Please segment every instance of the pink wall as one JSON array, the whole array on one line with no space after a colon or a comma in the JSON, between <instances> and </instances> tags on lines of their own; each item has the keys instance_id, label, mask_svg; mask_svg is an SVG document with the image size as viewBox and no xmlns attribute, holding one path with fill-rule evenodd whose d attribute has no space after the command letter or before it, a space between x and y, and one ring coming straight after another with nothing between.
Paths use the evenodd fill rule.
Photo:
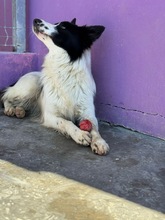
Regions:
<instances>
[{"instance_id":1,"label":"pink wall","mask_svg":"<svg viewBox=\"0 0 165 220\"><path fill-rule=\"evenodd\" d=\"M97 41L93 47L92 54L93 73L97 86L96 107L98 117L104 120L159 137L165 138L165 103L164 99L165 91L165 0L101 0L90 1L78 0L74 0L70 1L66 0L39 0L41 1L28 0L28 31L27 35L28 43L28 51L39 53L39 65L41 64L43 55L48 51L33 35L31 31L31 23L34 18L42 18L50 22L57 22L63 20L70 20L75 17L77 18L77 23L81 25L86 24L100 24L105 25L106 29L101 38Z\"/></svg>"}]
</instances>

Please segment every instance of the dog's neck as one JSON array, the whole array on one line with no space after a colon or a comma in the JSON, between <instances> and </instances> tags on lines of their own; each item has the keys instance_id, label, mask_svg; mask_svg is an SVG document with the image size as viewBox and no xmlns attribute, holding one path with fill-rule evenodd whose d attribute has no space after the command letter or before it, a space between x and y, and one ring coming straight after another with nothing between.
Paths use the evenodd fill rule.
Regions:
<instances>
[{"instance_id":1,"label":"dog's neck","mask_svg":"<svg viewBox=\"0 0 165 220\"><path fill-rule=\"evenodd\" d=\"M90 74L91 74L91 50L89 49L84 51L84 52L80 58L79 58L75 61L70 61L70 58L67 52L63 49L55 45L50 41L49 40L49 45L47 45L49 49L49 51L45 58L44 65L43 63L43 67L56 68L53 70L58 71L63 65L63 69L72 69L73 71L77 70L77 72L80 71L86 72Z\"/></svg>"},{"instance_id":2,"label":"dog's neck","mask_svg":"<svg viewBox=\"0 0 165 220\"><path fill-rule=\"evenodd\" d=\"M52 71L58 72L58 71L62 65L63 67L63 69L68 69L70 71L69 69L71 69L75 72L76 69L77 71L77 72L81 71L88 73L86 74L91 74L91 50L89 49L85 50L80 58L76 58L78 59L74 61L71 61L71 59L67 51L60 47L54 44L51 38L47 36L42 34L38 34L37 36L45 45L48 49L49 51L45 58L45 60L43 64L43 68L46 67L55 69Z\"/></svg>"}]
</instances>

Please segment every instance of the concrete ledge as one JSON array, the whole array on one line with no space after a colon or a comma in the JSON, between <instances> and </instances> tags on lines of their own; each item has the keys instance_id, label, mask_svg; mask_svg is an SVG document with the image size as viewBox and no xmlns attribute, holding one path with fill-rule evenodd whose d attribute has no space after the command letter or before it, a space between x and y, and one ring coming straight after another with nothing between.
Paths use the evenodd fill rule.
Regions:
<instances>
[{"instance_id":1,"label":"concrete ledge","mask_svg":"<svg viewBox=\"0 0 165 220\"><path fill-rule=\"evenodd\" d=\"M18 167L6 161L0 160L0 219L28 219L33 220L40 219L44 220L48 219L53 220L57 219L60 220L123 220L165 220L165 215L117 197L113 195L95 189L55 174L46 172L32 172Z\"/></svg>"},{"instance_id":2,"label":"concrete ledge","mask_svg":"<svg viewBox=\"0 0 165 220\"><path fill-rule=\"evenodd\" d=\"M32 71L37 70L37 55L34 53L15 53L1 52L0 55L0 90L2 90L11 85L15 83L20 77L28 72Z\"/></svg>"}]
</instances>

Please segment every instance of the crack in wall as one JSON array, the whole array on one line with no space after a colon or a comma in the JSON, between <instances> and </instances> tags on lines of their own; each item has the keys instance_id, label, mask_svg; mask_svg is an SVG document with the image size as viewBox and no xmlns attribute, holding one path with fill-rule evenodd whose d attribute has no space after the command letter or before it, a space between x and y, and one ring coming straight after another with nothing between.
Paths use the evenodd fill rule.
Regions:
<instances>
[{"instance_id":1,"label":"crack in wall","mask_svg":"<svg viewBox=\"0 0 165 220\"><path fill-rule=\"evenodd\" d=\"M157 113L149 113L139 110L127 108L120 106L110 104L100 103L102 105L111 106L109 107L121 109L127 111L139 113L141 113L145 115L156 116L160 117L164 119L165 119L165 116L162 115Z\"/></svg>"}]
</instances>

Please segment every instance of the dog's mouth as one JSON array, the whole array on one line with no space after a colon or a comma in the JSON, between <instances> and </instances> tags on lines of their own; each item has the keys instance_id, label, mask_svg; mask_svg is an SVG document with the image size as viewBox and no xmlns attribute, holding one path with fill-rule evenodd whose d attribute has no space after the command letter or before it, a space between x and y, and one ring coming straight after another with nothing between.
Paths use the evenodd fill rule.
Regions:
<instances>
[{"instance_id":1,"label":"dog's mouth","mask_svg":"<svg viewBox=\"0 0 165 220\"><path fill-rule=\"evenodd\" d=\"M37 26L33 25L33 30L36 35L42 35L47 37L51 37L47 34L46 34L44 30L42 30Z\"/></svg>"},{"instance_id":2,"label":"dog's mouth","mask_svg":"<svg viewBox=\"0 0 165 220\"><path fill-rule=\"evenodd\" d=\"M49 37L50 38L52 38L53 37L55 32L56 32L55 29L54 25L50 24L51 23L46 22L43 20L37 18L33 20L33 24L32 27L33 31L37 37L45 39Z\"/></svg>"},{"instance_id":3,"label":"dog's mouth","mask_svg":"<svg viewBox=\"0 0 165 220\"><path fill-rule=\"evenodd\" d=\"M32 28L34 33L36 34L40 33L40 32L37 27L33 25Z\"/></svg>"}]
</instances>

